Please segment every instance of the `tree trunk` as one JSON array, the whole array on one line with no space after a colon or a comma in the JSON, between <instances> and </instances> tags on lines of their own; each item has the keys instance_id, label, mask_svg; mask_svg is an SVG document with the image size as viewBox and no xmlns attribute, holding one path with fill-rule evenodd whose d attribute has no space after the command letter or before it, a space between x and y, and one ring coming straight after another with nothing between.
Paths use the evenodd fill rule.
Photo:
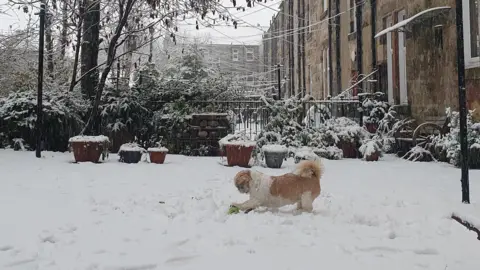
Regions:
<instances>
[{"instance_id":1,"label":"tree trunk","mask_svg":"<svg viewBox=\"0 0 480 270\"><path fill-rule=\"evenodd\" d=\"M65 57L66 49L68 41L67 34L68 36L68 0L64 0L62 4L62 29L60 41L61 49L60 47L61 53L61 58L64 59Z\"/></svg>"},{"instance_id":2,"label":"tree trunk","mask_svg":"<svg viewBox=\"0 0 480 270\"><path fill-rule=\"evenodd\" d=\"M114 62L116 53L117 45L119 39L123 29L126 23L133 6L137 0L126 0L125 8L123 13L117 26L116 27L115 32L110 42L108 47L106 67L102 72L100 80L98 84L92 109L88 120L86 125L80 134L88 134L95 135L99 133L97 120L98 118L98 111L100 104L103 91L105 86L106 80Z\"/></svg>"},{"instance_id":3,"label":"tree trunk","mask_svg":"<svg viewBox=\"0 0 480 270\"><path fill-rule=\"evenodd\" d=\"M81 47L81 73L82 75L93 69L97 69L99 48L99 33L100 11L100 0L86 0L86 11L84 16L83 29L83 41ZM83 77L81 81L81 87L83 95L88 99L93 101L98 83L98 70L94 70L94 71Z\"/></svg>"},{"instance_id":4,"label":"tree trunk","mask_svg":"<svg viewBox=\"0 0 480 270\"><path fill-rule=\"evenodd\" d=\"M54 52L53 48L52 27L52 17L53 15L47 12L46 16L45 25L45 36L47 56L47 68L48 76L52 78L54 78L54 62L53 58Z\"/></svg>"},{"instance_id":5,"label":"tree trunk","mask_svg":"<svg viewBox=\"0 0 480 270\"><path fill-rule=\"evenodd\" d=\"M72 76L70 85L69 90L69 92L72 92L75 86L76 82L76 77L77 75L79 58L80 46L82 35L82 26L84 17L84 13L85 1L87 0L80 0L79 3L79 19L77 27L76 39L75 50L75 54L73 66Z\"/></svg>"}]
</instances>

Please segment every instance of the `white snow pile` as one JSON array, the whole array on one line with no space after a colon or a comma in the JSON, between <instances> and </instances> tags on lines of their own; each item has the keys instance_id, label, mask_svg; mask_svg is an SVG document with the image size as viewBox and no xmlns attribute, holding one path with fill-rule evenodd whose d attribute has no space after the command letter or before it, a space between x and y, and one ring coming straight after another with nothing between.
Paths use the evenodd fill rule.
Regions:
<instances>
[{"instance_id":1,"label":"white snow pile","mask_svg":"<svg viewBox=\"0 0 480 270\"><path fill-rule=\"evenodd\" d=\"M43 158L39 159L30 152L16 152L12 150L0 150L0 214L0 270L19 269L65 270L74 269L197 270L316 269L395 270L417 269L480 270L479 242L474 234L450 218L454 210L478 219L480 215L479 207L480 181L470 181L472 208L462 204L458 169L439 163L412 163L387 155L382 163L368 163L355 159L347 159L338 161L322 160L325 172L321 180L321 195L313 202L313 213L295 211L295 205L283 207L277 210L259 209L246 214L227 215L231 202L243 202L249 197L239 193L231 179L243 168L221 166L216 158L171 155L169 163L159 166L143 163L127 166L116 160L117 155L101 164L86 163L72 164L73 153L42 152ZM270 175L280 175L292 171L295 165L292 159L288 159L283 169L252 168ZM480 179L480 171L471 170L471 179Z\"/></svg>"},{"instance_id":2,"label":"white snow pile","mask_svg":"<svg viewBox=\"0 0 480 270\"><path fill-rule=\"evenodd\" d=\"M256 146L256 142L251 140L247 137L245 133L241 132L243 133L238 132L240 133L230 134L226 135L226 136L219 140L219 146L222 148L227 145L231 145L249 147Z\"/></svg>"},{"instance_id":3,"label":"white snow pile","mask_svg":"<svg viewBox=\"0 0 480 270\"><path fill-rule=\"evenodd\" d=\"M119 149L119 153L122 152L142 152L142 153L146 152L145 149L140 146L136 143L124 143L126 144L122 144Z\"/></svg>"},{"instance_id":4,"label":"white snow pile","mask_svg":"<svg viewBox=\"0 0 480 270\"><path fill-rule=\"evenodd\" d=\"M415 146L404 155L403 158L413 162L420 161L436 161L431 152L427 150L420 146Z\"/></svg>"},{"instance_id":5,"label":"white snow pile","mask_svg":"<svg viewBox=\"0 0 480 270\"><path fill-rule=\"evenodd\" d=\"M70 144L72 142L95 142L100 143L109 142L109 138L108 137L103 135L95 136L89 136L79 135L77 136L71 137L69 140Z\"/></svg>"},{"instance_id":6,"label":"white snow pile","mask_svg":"<svg viewBox=\"0 0 480 270\"><path fill-rule=\"evenodd\" d=\"M272 144L270 145L265 145L262 147L262 151L264 152L277 153L284 153L288 152L288 148L287 147L283 145Z\"/></svg>"},{"instance_id":7,"label":"white snow pile","mask_svg":"<svg viewBox=\"0 0 480 270\"><path fill-rule=\"evenodd\" d=\"M170 151L167 148L163 147L150 147L152 148L148 148L147 151L150 152L160 152L164 153Z\"/></svg>"}]
</instances>

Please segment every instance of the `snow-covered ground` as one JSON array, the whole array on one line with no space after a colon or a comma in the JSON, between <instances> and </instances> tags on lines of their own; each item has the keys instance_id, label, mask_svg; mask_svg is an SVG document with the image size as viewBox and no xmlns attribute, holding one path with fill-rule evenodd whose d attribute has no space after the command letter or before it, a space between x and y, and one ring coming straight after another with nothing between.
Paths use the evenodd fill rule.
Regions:
<instances>
[{"instance_id":1,"label":"snow-covered ground","mask_svg":"<svg viewBox=\"0 0 480 270\"><path fill-rule=\"evenodd\" d=\"M449 218L452 212L460 207L460 171L445 164L407 162L388 156L378 163L369 163L358 160L324 161L326 172L322 180L322 196L314 202L315 212L294 215L289 206L276 213L266 212L252 212L248 214L226 215L230 202L243 200L247 197L238 193L232 183L232 177L241 168L228 168L219 164L220 158L199 158L168 155L165 165L143 163L130 165L118 163L114 154L106 164L72 164L72 154L44 153L44 158L36 159L33 152L0 151L0 269L57 269L61 270L88 269L125 269L134 270L157 269L234 270L281 269L304 270L308 269L403 270L421 269L480 270L480 243L474 234ZM480 195L480 171L471 171L471 193L473 202L478 202ZM293 165L290 160L282 170L258 169L273 174L279 174L291 169Z\"/></svg>"}]
</instances>

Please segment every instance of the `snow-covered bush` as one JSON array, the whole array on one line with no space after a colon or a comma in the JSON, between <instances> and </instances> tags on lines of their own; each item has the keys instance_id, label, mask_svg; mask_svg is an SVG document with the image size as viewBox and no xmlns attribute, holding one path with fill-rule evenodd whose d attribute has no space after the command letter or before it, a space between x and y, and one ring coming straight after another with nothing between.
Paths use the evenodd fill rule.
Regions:
<instances>
[{"instance_id":1,"label":"snow-covered bush","mask_svg":"<svg viewBox=\"0 0 480 270\"><path fill-rule=\"evenodd\" d=\"M370 140L363 142L363 143L359 149L360 152L364 160L369 161L377 161L382 155L382 151L380 142L376 140Z\"/></svg>"},{"instance_id":2,"label":"snow-covered bush","mask_svg":"<svg viewBox=\"0 0 480 270\"><path fill-rule=\"evenodd\" d=\"M99 108L102 124L104 131L110 134L118 134L126 131L130 136L135 137L140 141L144 141L148 138L145 138L148 129L147 124L150 119L150 114L147 108L142 105L142 100L140 100L138 90L134 89L123 91L119 91L109 88L104 90L104 94L102 98L102 103Z\"/></svg>"},{"instance_id":3,"label":"snow-covered bush","mask_svg":"<svg viewBox=\"0 0 480 270\"><path fill-rule=\"evenodd\" d=\"M372 96L366 96L362 103L362 109L364 113L364 124L371 124L377 126L374 128L377 128L381 120L384 119L385 115L388 111L390 107L388 103L384 101L384 93L376 93Z\"/></svg>"},{"instance_id":4,"label":"snow-covered bush","mask_svg":"<svg viewBox=\"0 0 480 270\"><path fill-rule=\"evenodd\" d=\"M430 148L439 156L445 155L448 162L458 167L461 165L460 138L460 125L459 112L453 111L447 107L446 112L447 118L449 122L448 126L450 130L446 135L432 135ZM471 168L480 168L480 123L473 123L472 116L473 111L469 111L467 114L467 140L469 151L469 164Z\"/></svg>"},{"instance_id":5,"label":"snow-covered bush","mask_svg":"<svg viewBox=\"0 0 480 270\"><path fill-rule=\"evenodd\" d=\"M339 160L343 158L343 151L336 146L330 146L322 148L317 148L313 149L313 152L318 156L326 159L333 160Z\"/></svg>"},{"instance_id":6,"label":"snow-covered bush","mask_svg":"<svg viewBox=\"0 0 480 270\"><path fill-rule=\"evenodd\" d=\"M301 103L294 99L288 99L276 101L264 99L265 107L268 111L269 119L268 123L256 138L257 144L257 149L261 149L265 144L272 143L284 145L288 147L299 147L300 145L297 140L297 136L304 128L298 122L302 109Z\"/></svg>"},{"instance_id":7,"label":"snow-covered bush","mask_svg":"<svg viewBox=\"0 0 480 270\"><path fill-rule=\"evenodd\" d=\"M50 90L45 90L43 98L43 132L42 136L43 146L43 150L60 151L64 151L68 150L68 141L71 136L79 133L84 124L82 117L85 113L87 108L86 104L81 97L72 93ZM36 143L35 130L37 114L37 96L35 91L25 91L21 92L15 92L0 100L0 131L11 145L14 138L20 138L24 140L25 144L34 147Z\"/></svg>"},{"instance_id":8,"label":"snow-covered bush","mask_svg":"<svg viewBox=\"0 0 480 270\"><path fill-rule=\"evenodd\" d=\"M436 161L435 159L429 150L427 150L422 147L417 145L407 152L402 158L410 161L419 162L425 162Z\"/></svg>"}]
</instances>

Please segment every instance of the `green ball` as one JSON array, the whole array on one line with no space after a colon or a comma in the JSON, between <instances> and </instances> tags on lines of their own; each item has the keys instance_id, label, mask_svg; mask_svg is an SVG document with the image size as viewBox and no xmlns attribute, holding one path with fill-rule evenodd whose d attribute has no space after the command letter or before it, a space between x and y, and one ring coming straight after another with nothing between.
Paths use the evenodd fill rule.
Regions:
<instances>
[{"instance_id":1,"label":"green ball","mask_svg":"<svg viewBox=\"0 0 480 270\"><path fill-rule=\"evenodd\" d=\"M236 214L240 213L240 209L238 207L234 206L230 206L228 213L229 215L232 214Z\"/></svg>"}]
</instances>

